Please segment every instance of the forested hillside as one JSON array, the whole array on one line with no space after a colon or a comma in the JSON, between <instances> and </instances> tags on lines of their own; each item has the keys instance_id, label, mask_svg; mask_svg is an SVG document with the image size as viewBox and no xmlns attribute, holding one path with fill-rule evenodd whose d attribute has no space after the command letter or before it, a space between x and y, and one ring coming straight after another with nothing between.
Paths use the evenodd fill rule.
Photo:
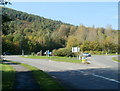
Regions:
<instances>
[{"instance_id":1,"label":"forested hillside","mask_svg":"<svg viewBox=\"0 0 120 91\"><path fill-rule=\"evenodd\" d=\"M61 22L62 21L57 21L49 19L35 15L29 14L24 12L13 10L14 9L3 8L3 23L2 29L3 33L2 37L3 41L2 43L3 45L3 52L9 52L13 54L21 54L21 50L25 50L25 54L29 54L32 52L38 52L41 50L45 51L49 49L51 52L53 49L60 49L58 50L56 51L63 50L68 50L70 51L72 46L78 46L80 47L82 52L87 51L100 51L113 53L118 52L118 32L117 30L113 30L110 25L105 29L106 28L101 28L87 27L83 25L77 26L76 26ZM6 15L9 19L9 21L6 21L5 17ZM61 49L58 48L63 48Z\"/></svg>"}]
</instances>

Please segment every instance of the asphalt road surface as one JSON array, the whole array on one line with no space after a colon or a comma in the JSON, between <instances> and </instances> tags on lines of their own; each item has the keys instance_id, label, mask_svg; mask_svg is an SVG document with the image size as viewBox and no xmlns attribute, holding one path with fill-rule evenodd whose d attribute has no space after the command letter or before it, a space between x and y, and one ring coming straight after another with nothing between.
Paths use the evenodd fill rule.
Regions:
<instances>
[{"instance_id":1,"label":"asphalt road surface","mask_svg":"<svg viewBox=\"0 0 120 91\"><path fill-rule=\"evenodd\" d=\"M76 89L110 89L116 89L116 91L119 87L120 83L118 73L119 75L118 65L120 64L117 62L112 60L112 57L116 57L116 55L99 55L101 56L95 55L97 56L92 56L91 61L92 59L91 64L78 64L74 63L60 62L53 61L46 59L34 59L22 58L18 56L5 56L4 60L5 59L6 59L14 61L28 64L36 67L46 72L56 79L63 85L67 88L71 90Z\"/></svg>"}]
</instances>

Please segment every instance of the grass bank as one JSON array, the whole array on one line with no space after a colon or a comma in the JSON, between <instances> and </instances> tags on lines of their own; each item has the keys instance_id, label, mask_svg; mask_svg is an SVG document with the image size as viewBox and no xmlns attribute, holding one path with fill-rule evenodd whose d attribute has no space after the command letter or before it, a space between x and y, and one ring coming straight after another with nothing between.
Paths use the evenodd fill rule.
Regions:
<instances>
[{"instance_id":1,"label":"grass bank","mask_svg":"<svg viewBox=\"0 0 120 91\"><path fill-rule=\"evenodd\" d=\"M117 58L115 57L111 58L115 61L120 62L120 60Z\"/></svg>"},{"instance_id":2,"label":"grass bank","mask_svg":"<svg viewBox=\"0 0 120 91\"><path fill-rule=\"evenodd\" d=\"M2 90L13 89L14 84L15 80L15 73L16 73L14 68L11 66L5 63L4 63L0 64L0 67L1 65L0 69L2 72Z\"/></svg>"},{"instance_id":3,"label":"grass bank","mask_svg":"<svg viewBox=\"0 0 120 91\"><path fill-rule=\"evenodd\" d=\"M48 91L53 90L57 91L56 90L62 91L66 91L66 89L61 85L60 84L57 80L53 79L51 76L39 69L35 67L25 64L17 62L10 61L10 62L18 64L27 68L31 71L38 84L41 86L43 91Z\"/></svg>"},{"instance_id":4,"label":"grass bank","mask_svg":"<svg viewBox=\"0 0 120 91\"><path fill-rule=\"evenodd\" d=\"M81 63L81 60L79 60L75 57L63 57L53 56L47 57L49 56L22 56L25 58L38 59L48 59L54 61L64 62L77 63Z\"/></svg>"}]
</instances>

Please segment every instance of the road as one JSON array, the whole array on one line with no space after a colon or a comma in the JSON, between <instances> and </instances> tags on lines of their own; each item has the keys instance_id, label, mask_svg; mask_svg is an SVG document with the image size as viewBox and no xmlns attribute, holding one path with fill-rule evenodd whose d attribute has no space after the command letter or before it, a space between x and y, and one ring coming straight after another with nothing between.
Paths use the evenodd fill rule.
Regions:
<instances>
[{"instance_id":1,"label":"road","mask_svg":"<svg viewBox=\"0 0 120 91\"><path fill-rule=\"evenodd\" d=\"M112 57L116 56L114 55L115 56L99 55L101 56L95 55L97 56L92 56L92 60L91 64L79 64L73 63L61 62L53 61L46 59L34 59L22 58L18 56L5 56L5 60L6 59L14 61L28 64L36 67L46 72L54 78L56 79L63 85L67 88L71 90L76 89L118 89L120 82L118 78L118 67L119 63L112 60Z\"/></svg>"}]
</instances>

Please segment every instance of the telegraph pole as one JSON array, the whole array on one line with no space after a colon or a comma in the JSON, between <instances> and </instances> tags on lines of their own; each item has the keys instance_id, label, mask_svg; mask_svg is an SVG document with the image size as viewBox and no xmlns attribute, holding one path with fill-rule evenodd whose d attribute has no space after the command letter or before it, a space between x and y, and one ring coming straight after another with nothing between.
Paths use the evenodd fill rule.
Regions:
<instances>
[{"instance_id":1,"label":"telegraph pole","mask_svg":"<svg viewBox=\"0 0 120 91\"><path fill-rule=\"evenodd\" d=\"M2 7L0 7L0 63L1 65L3 61L2 54ZM5 5L10 4L11 4L9 1L5 0L0 0L0 5L3 5L5 8ZM0 71L0 91L2 90L2 71ZM0 69L2 69L2 66L0 66Z\"/></svg>"}]
</instances>

